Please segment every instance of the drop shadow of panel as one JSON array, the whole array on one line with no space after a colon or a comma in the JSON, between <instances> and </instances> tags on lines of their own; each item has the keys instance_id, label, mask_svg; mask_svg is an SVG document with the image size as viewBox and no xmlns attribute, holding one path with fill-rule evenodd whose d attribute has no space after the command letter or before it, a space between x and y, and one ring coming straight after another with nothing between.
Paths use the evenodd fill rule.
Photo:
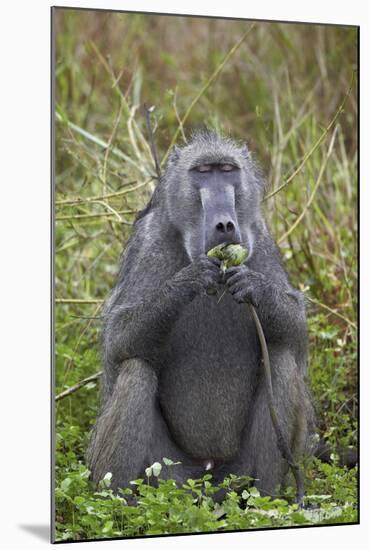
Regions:
<instances>
[{"instance_id":1,"label":"drop shadow of panel","mask_svg":"<svg viewBox=\"0 0 369 550\"><path fill-rule=\"evenodd\" d=\"M50 526L45 524L43 525L19 525L20 528L32 534L38 538L43 540L49 543L50 541Z\"/></svg>"}]
</instances>

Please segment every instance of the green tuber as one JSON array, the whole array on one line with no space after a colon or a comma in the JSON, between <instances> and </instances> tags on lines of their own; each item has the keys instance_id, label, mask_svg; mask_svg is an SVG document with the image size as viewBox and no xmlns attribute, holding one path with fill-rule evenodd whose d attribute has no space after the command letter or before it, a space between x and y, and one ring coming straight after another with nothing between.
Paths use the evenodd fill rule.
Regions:
<instances>
[{"instance_id":1,"label":"green tuber","mask_svg":"<svg viewBox=\"0 0 369 550\"><path fill-rule=\"evenodd\" d=\"M245 260L248 254L248 252L246 248L239 244L233 244L223 243L207 251L207 256L212 257L216 257L222 261L222 270L224 271L230 267L241 265Z\"/></svg>"}]
</instances>

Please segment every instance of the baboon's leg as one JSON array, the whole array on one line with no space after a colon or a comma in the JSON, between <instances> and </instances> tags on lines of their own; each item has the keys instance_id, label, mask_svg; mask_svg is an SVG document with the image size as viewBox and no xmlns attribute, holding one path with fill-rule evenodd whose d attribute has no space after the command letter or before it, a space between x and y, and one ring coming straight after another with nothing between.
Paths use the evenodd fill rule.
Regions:
<instances>
[{"instance_id":1,"label":"baboon's leg","mask_svg":"<svg viewBox=\"0 0 369 550\"><path fill-rule=\"evenodd\" d=\"M287 463L283 458L277 445L277 441L269 410L265 381L261 380L242 438L240 455L236 461L227 466L228 472L240 475L249 475L257 480L255 484L264 494L274 495L277 485L282 483L288 469ZM305 447L308 434L308 419L311 413L303 382L297 368L294 358L290 353L271 346L269 352L272 371L273 396L280 427L289 445L295 459L298 460Z\"/></svg>"},{"instance_id":2,"label":"baboon's leg","mask_svg":"<svg viewBox=\"0 0 369 550\"><path fill-rule=\"evenodd\" d=\"M176 461L181 461L180 465L164 468L161 477L173 478L181 482L196 473L200 472L199 466L193 463L175 444L172 440L169 431L160 411L157 395L157 377L151 366L141 359L132 359L123 362L112 395L107 401L101 414L97 419L88 453L88 461L92 474L93 480L100 481L108 471L113 474L112 481L112 488L127 487L130 481L144 476L144 469L156 461L161 462L164 456Z\"/></svg>"}]
</instances>

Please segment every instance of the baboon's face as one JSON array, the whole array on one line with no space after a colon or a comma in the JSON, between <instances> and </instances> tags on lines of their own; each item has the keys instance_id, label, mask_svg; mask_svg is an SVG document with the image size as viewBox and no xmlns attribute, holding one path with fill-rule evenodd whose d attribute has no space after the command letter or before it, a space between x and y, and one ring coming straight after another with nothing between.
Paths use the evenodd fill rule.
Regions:
<instances>
[{"instance_id":1,"label":"baboon's face","mask_svg":"<svg viewBox=\"0 0 369 550\"><path fill-rule=\"evenodd\" d=\"M241 235L236 208L236 196L242 183L241 180L240 169L233 161L214 163L202 162L201 160L194 167L189 170L189 183L193 188L195 197L197 194L199 220L203 228L203 232L202 239L205 252L222 242L235 243L241 242Z\"/></svg>"},{"instance_id":2,"label":"baboon's face","mask_svg":"<svg viewBox=\"0 0 369 550\"><path fill-rule=\"evenodd\" d=\"M184 247L190 259L206 252L220 243L243 243L251 249L251 225L260 214L260 190L248 161L248 151L218 140L205 145L196 141L177 151L168 171L166 192L167 208L172 223L181 234Z\"/></svg>"}]
</instances>

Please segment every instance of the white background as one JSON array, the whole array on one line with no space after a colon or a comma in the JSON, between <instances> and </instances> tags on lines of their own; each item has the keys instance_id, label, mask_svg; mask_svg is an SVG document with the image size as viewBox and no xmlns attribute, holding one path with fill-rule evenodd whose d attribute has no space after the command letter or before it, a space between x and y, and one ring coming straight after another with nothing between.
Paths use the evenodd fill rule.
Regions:
<instances>
[{"instance_id":1,"label":"white background","mask_svg":"<svg viewBox=\"0 0 369 550\"><path fill-rule=\"evenodd\" d=\"M45 0L19 1L1 4L0 50L0 137L1 143L0 186L0 233L1 321L1 425L0 512L0 543L3 548L39 548L48 545L50 449L49 437L50 343L50 193L49 124L50 54L49 49L50 17L50 2ZM354 0L347 2L320 1L299 2L289 0L247 2L228 0L225 4L202 0L172 1L93 0L69 2L60 0L58 5L94 7L163 12L338 23L361 25L361 149L362 153L361 190L362 231L361 236L361 278L363 290L361 298L361 433L361 526L353 526L177 537L127 541L84 543L83 548L95 544L99 548L162 548L213 547L231 543L234 548L255 545L259 548L303 549L308 548L362 549L369 541L368 486L368 417L368 294L365 288L369 277L366 250L368 223L368 145L368 66L368 36L369 18L364 9L365 2Z\"/></svg>"}]
</instances>

